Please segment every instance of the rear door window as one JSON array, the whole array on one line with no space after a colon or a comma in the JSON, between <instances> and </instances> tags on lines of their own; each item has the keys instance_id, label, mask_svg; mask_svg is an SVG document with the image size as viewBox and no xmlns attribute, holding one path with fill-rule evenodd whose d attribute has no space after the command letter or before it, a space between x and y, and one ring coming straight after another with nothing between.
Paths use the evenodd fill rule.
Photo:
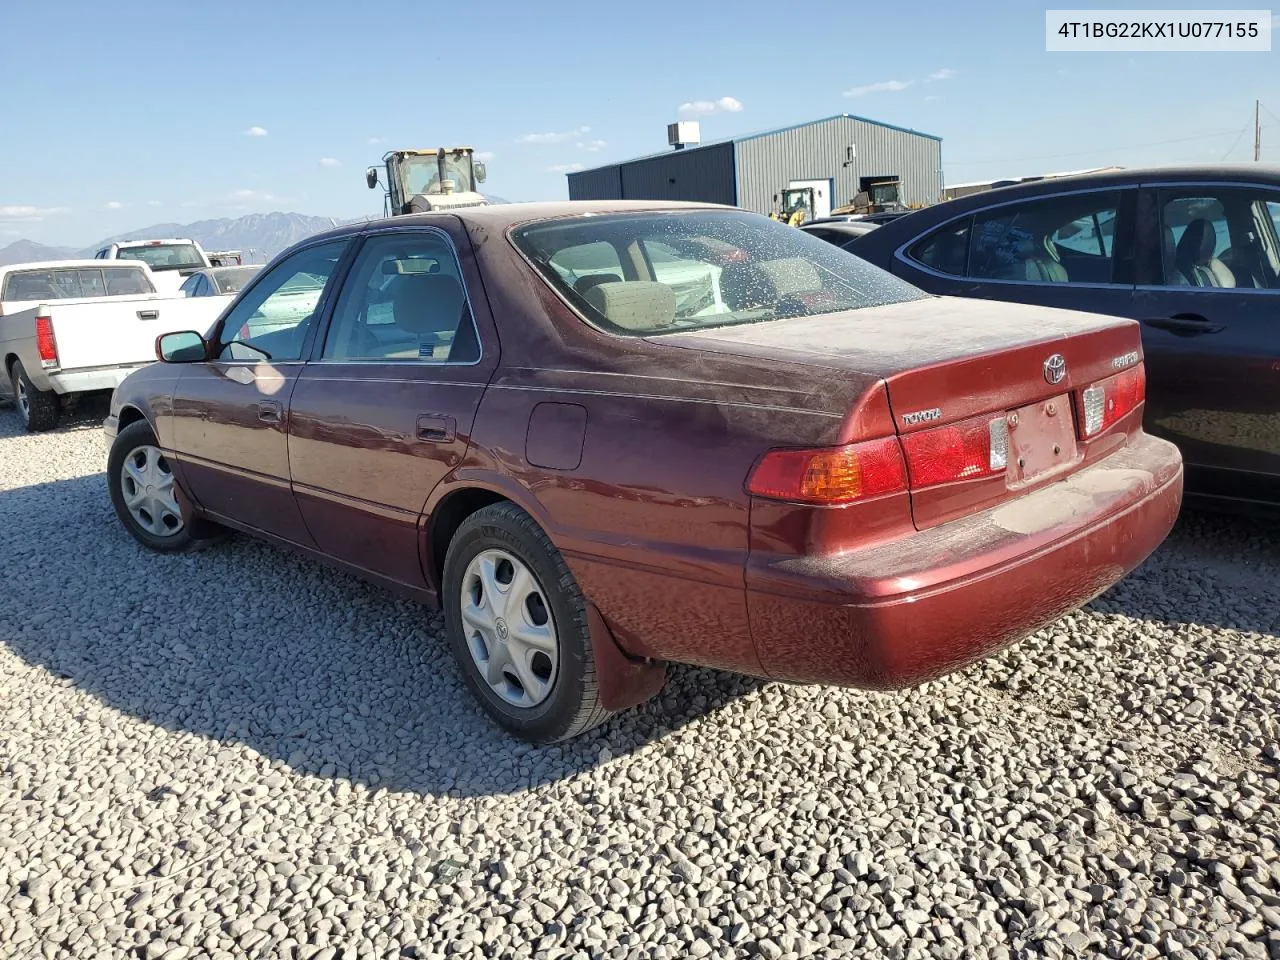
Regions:
<instances>
[{"instance_id":1,"label":"rear door window","mask_svg":"<svg viewBox=\"0 0 1280 960\"><path fill-rule=\"evenodd\" d=\"M1044 283L1109 283L1112 279L1112 248L1108 237L1113 233L1119 198L1118 192L1098 192L1040 199L1004 206L975 215L970 240L967 275L974 278Z\"/></svg>"}]
</instances>

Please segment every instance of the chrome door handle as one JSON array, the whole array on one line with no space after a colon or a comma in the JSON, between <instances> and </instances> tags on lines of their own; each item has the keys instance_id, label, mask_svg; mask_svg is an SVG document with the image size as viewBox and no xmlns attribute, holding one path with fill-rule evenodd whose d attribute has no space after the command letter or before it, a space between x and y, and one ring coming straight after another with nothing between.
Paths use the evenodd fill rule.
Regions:
<instances>
[{"instance_id":1,"label":"chrome door handle","mask_svg":"<svg viewBox=\"0 0 1280 960\"><path fill-rule=\"evenodd\" d=\"M142 320L153 320L159 318L159 310L155 309L149 310L141 310L137 311L138 318Z\"/></svg>"}]
</instances>

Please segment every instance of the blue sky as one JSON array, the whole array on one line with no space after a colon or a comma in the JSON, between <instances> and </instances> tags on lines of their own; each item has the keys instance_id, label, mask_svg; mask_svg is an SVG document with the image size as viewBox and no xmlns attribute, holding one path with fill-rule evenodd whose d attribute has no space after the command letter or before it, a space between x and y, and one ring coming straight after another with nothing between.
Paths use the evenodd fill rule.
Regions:
<instances>
[{"instance_id":1,"label":"blue sky","mask_svg":"<svg viewBox=\"0 0 1280 960\"><path fill-rule=\"evenodd\" d=\"M140 1L125 5L73 0L59 3L9 3L4 14L5 54L0 60L0 108L9 114L0 165L0 246L20 237L76 246L147 224L280 210L345 217L381 212L381 197L364 187L362 170L389 148L468 144L490 155L488 191L513 200L566 197L564 171L665 149L665 124L678 117L700 119L704 141L849 112L940 135L946 182L1120 164L1250 158L1254 97L1264 103L1264 157L1280 162L1280 54L1046 53L1043 6L1023 2L862 4L761 2L527 3L355 4L338 0L225 0L206 6Z\"/></svg>"}]
</instances>

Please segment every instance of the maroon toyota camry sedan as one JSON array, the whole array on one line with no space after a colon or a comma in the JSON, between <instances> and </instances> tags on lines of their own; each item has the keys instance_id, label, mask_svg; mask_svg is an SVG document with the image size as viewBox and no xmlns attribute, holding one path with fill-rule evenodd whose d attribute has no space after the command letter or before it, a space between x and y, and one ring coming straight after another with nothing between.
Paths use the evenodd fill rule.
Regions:
<instances>
[{"instance_id":1,"label":"maroon toyota camry sedan","mask_svg":"<svg viewBox=\"0 0 1280 960\"><path fill-rule=\"evenodd\" d=\"M122 524L148 548L177 551L229 527L291 546L429 603L443 605L451 650L469 687L499 724L534 742L570 737L659 690L667 662L687 662L789 681L890 688L923 682L993 652L1097 595L1142 561L1166 536L1180 507L1183 465L1174 446L1142 432L1145 379L1138 325L1127 320L1020 305L934 297L812 236L754 214L717 206L617 202L495 205L348 226L295 245L250 282L210 331L161 336L156 363L129 376L115 392L108 421L110 495Z\"/></svg>"}]
</instances>

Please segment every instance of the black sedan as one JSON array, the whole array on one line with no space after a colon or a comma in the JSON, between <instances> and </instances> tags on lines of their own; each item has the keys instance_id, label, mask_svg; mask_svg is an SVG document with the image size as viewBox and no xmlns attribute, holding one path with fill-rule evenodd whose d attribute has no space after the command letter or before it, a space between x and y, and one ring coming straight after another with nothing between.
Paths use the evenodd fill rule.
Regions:
<instances>
[{"instance_id":1,"label":"black sedan","mask_svg":"<svg viewBox=\"0 0 1280 960\"><path fill-rule=\"evenodd\" d=\"M836 239L840 246L932 293L1023 302L1128 317L1141 321L1148 379L1146 429L1179 444L1186 461L1187 496L1247 509L1280 506L1280 165L1251 164L1137 169L1043 180L987 191L912 213L857 236Z\"/></svg>"}]
</instances>

